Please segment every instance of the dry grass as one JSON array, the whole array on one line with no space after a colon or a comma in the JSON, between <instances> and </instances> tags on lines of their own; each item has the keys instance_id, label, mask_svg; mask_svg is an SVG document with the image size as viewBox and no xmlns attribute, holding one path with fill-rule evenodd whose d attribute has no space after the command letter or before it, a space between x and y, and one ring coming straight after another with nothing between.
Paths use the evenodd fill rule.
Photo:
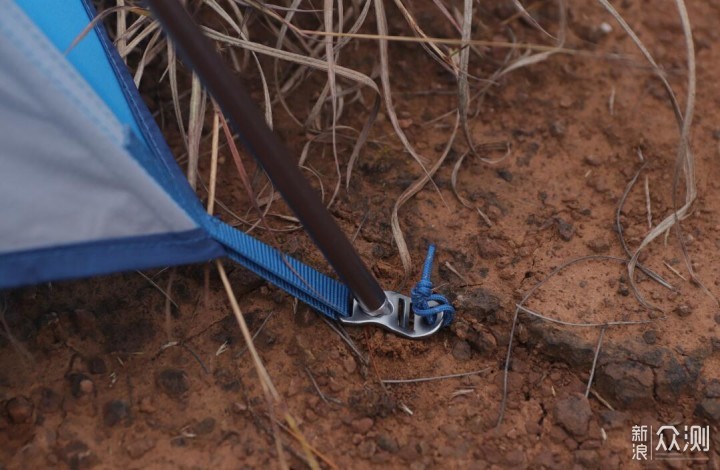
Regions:
<instances>
[{"instance_id":1,"label":"dry grass","mask_svg":"<svg viewBox=\"0 0 720 470\"><path fill-rule=\"evenodd\" d=\"M558 20L552 28L541 25L519 0L512 1L517 14L506 20L506 27L522 17L536 31L537 43L519 42L509 27L509 41L503 42L479 38L484 32L476 1L462 0L461 6L433 0L436 21L448 24L455 37L429 36L409 5L401 0L366 0L307 2L292 0L282 5L245 0L188 0L188 6L202 22L205 34L214 41L241 75L259 77L266 120L273 127L276 112L281 108L307 136L298 164L318 181L325 203L331 207L344 187L349 191L353 170L371 136L372 127L381 109L389 119L399 148L397 158L411 163L415 180L396 200L390 218L393 236L406 278L413 270L413 261L405 239L400 215L402 207L429 184L444 204L443 196L433 179L453 149L460 156L452 169L452 191L462 205L476 211L489 227L494 223L462 194L457 182L465 158L478 158L489 165L498 162L485 156L491 151L506 150L504 158L512 154L507 142L475 142L471 122L482 110L484 95L502 79L509 79L514 72L562 54L581 59L621 61L639 68L636 57L566 48L566 2L557 0ZM206 96L195 76L189 79L170 44L161 35L157 24L137 2L117 0L117 6L103 11L102 19L113 14L116 20L115 41L123 57L128 59L139 86L150 68L162 64L161 83L169 88L176 127L186 147L187 159L183 158L191 185L208 191L208 211L212 214L216 206L232 216L245 231L262 230L272 233L299 229L296 218L271 209L278 197L262 173L250 176L244 168L232 134L214 106L206 106ZM655 239L675 227L692 281L703 286L693 270L683 239L681 221L687 217L697 194L693 154L689 142L695 102L695 63L691 27L683 0L676 0L687 58L687 95L684 112L666 77L636 33L607 0L598 0L629 36L666 90L677 122L679 138L672 191L674 210L654 225L647 177L644 186L649 231L639 246L632 249L626 245L619 222L619 213L640 172L631 181L619 204L616 221L627 258L585 257L566 262L528 292L515 309L505 367L505 385L499 422L503 419L514 333L520 312L567 326L601 328L586 394L591 393L592 379L606 328L644 322L615 322L585 323L558 321L525 306L534 292L556 273L576 263L595 260L625 262L633 290L641 304L653 309L636 287L634 272L636 267L669 290L673 286L637 261L641 252ZM391 44L417 44L432 62L454 78L456 102L430 121L430 128L455 116L439 155L421 155L402 127L393 91L395 79ZM274 411L278 407L293 435L301 444L309 466L318 466L313 453L287 411L252 344L252 338L220 262L216 264L265 392L281 466L287 466ZM248 204L245 215L216 197L220 126L224 130L226 142L247 192ZM203 155L203 126L209 113L213 118L209 184L204 183L198 169ZM485 64L485 48L505 48L505 59L484 77L474 77L470 72L478 63ZM322 175L311 166L310 160L329 153L335 175ZM313 88L314 103L305 110L292 104L293 93L308 93L308 87ZM405 22L402 35L390 29L387 9ZM338 333L364 362L368 361L347 336ZM609 112L614 114L615 92L613 87L608 104ZM371 66L361 65L368 54L376 58ZM686 190L681 204L678 199L681 186ZM465 142L457 141L459 129Z\"/></svg>"}]
</instances>

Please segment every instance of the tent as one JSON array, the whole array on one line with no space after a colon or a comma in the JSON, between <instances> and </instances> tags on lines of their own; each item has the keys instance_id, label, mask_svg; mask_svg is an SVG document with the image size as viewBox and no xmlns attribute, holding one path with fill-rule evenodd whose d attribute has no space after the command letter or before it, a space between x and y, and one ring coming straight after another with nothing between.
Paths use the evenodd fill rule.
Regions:
<instances>
[{"instance_id":1,"label":"tent","mask_svg":"<svg viewBox=\"0 0 720 470\"><path fill-rule=\"evenodd\" d=\"M207 214L175 162L167 144L141 98L123 61L100 24L66 53L96 14L89 0L65 0L61 2L34 0L0 0L0 215L0 289L115 272L194 263L228 256L332 318L351 316L352 295L347 286L237 230Z\"/></svg>"}]
</instances>

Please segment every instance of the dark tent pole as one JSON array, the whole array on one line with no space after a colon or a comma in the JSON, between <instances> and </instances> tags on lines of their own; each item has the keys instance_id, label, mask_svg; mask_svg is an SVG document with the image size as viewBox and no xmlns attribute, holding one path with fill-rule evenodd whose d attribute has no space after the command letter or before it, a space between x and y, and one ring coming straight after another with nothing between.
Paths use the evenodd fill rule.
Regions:
<instances>
[{"instance_id":1,"label":"dark tent pole","mask_svg":"<svg viewBox=\"0 0 720 470\"><path fill-rule=\"evenodd\" d=\"M365 265L320 199L301 174L289 151L267 125L262 114L240 81L225 63L214 47L178 0L148 0L152 11L170 37L188 66L192 68L223 111L249 151L260 163L276 188L344 283L349 287L356 299L366 311L378 314L384 313L389 304L379 283Z\"/></svg>"}]
</instances>

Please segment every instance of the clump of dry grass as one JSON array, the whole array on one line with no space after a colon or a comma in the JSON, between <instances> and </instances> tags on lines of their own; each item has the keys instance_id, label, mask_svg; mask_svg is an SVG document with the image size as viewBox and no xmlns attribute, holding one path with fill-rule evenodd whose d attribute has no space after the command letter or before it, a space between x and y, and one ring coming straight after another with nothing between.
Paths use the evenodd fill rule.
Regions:
<instances>
[{"instance_id":1,"label":"clump of dry grass","mask_svg":"<svg viewBox=\"0 0 720 470\"><path fill-rule=\"evenodd\" d=\"M379 112L383 109L402 148L397 159L410 159L416 167L415 180L396 200L390 218L392 232L406 277L412 272L413 262L401 224L400 213L404 205L429 184L444 199L433 178L454 149L460 156L452 171L452 190L461 204L476 211L488 226L493 226L489 217L463 197L458 186L458 175L466 158L477 158L490 165L498 161L486 156L491 151L506 150L505 157L512 153L507 142L475 142L471 122L482 111L483 98L493 86L516 71L550 59L555 55L628 60L622 56L566 48L567 10L564 0L557 0L558 20L553 28L541 25L519 0L512 0L517 14L505 21L507 43L478 38L487 32L474 0L449 4L442 0L433 0L437 21L448 25L454 37L432 37L418 19L409 3L402 0L364 0L308 2L289 0L282 4L262 3L251 0L189 0L185 3L241 76L258 76L267 123L272 127L279 107L307 136L298 164L317 180L329 208L344 186L349 191L352 172L371 137L371 130ZM214 106L207 106L207 97L196 77L185 73L171 44L165 40L157 24L137 1L117 0L117 6L105 10L102 17L115 15L115 41L122 56L130 62L136 84L141 86L150 68L160 66L160 80L169 87L176 125L185 146L185 155L181 158L192 186L208 192L208 210L211 214L216 206L235 218L245 230L288 231L300 228L295 217L271 211L278 197L262 173L250 176L243 166L231 136ZM695 60L689 19L683 0L676 0L685 40L688 73L687 96L684 113L663 72L633 30L607 0L598 0L631 38L665 88L675 114L680 134L672 192L675 209L653 228L649 199L647 208L650 230L640 245L631 251L619 233L629 259L583 257L565 263L547 278L575 263L600 259L626 263L635 296L643 305L653 308L636 289L634 274L636 267L667 288L673 287L657 274L637 262L640 252L659 236L675 226L692 280L702 285L693 270L683 241L680 222L687 216L697 195L693 155L689 143L695 96ZM401 126L397 103L393 98L395 79L391 43L417 43L433 61L455 80L456 102L428 124L444 123L450 130L438 155L421 154ZM244 216L216 197L218 151L228 145L251 205ZM252 340L220 262L217 267L254 362L272 415L275 406L286 412L268 374L252 345ZM548 321L557 321L524 305L545 281L532 288L516 307L506 361L505 393L499 422L503 417L512 339L520 312ZM205 183L198 172L204 149L203 126L212 113L210 182ZM485 67L487 46L507 49L504 59L483 77L472 75L479 62ZM522 17L539 36L538 43L519 42L509 23ZM330 153L335 170L333 176L320 175L310 164L313 154ZM601 328L595 358L599 355L606 328L639 322L608 322L592 324L561 322L568 326ZM318 465L290 415L283 415L304 448L310 465ZM304 110L292 102L295 92L314 97L314 102ZM388 25L388 11L405 22L401 35ZM683 204L677 201L681 178L686 191ZM283 467L282 444L275 428L276 443ZM265 220L270 215L284 224L273 227ZM629 185L618 208L618 214L637 177ZM225 130L227 142L219 144L219 127ZM362 62L370 54L374 59L371 68ZM594 363L587 392L591 391ZM614 93L608 106L613 113ZM457 139L459 130L465 141Z\"/></svg>"}]
</instances>

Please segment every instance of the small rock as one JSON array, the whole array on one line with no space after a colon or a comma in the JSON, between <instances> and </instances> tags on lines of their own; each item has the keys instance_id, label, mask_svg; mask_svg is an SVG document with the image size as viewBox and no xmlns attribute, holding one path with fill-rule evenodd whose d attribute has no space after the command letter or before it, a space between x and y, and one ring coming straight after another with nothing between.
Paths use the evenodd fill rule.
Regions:
<instances>
[{"instance_id":1,"label":"small rock","mask_svg":"<svg viewBox=\"0 0 720 470\"><path fill-rule=\"evenodd\" d=\"M716 398L706 398L699 402L696 406L695 410L695 414L701 417L705 418L714 423L720 422L720 399Z\"/></svg>"},{"instance_id":2,"label":"small rock","mask_svg":"<svg viewBox=\"0 0 720 470\"><path fill-rule=\"evenodd\" d=\"M71 392L74 397L78 398L88 394L89 389L91 394L94 390L94 386L92 386L92 382L89 377L84 374L80 373L71 373L68 377L70 384ZM89 386L87 382L90 382Z\"/></svg>"},{"instance_id":3,"label":"small rock","mask_svg":"<svg viewBox=\"0 0 720 470\"><path fill-rule=\"evenodd\" d=\"M408 463L418 461L422 457L421 452L421 448L417 442L418 441L412 441L405 445L399 450L398 455L402 460Z\"/></svg>"},{"instance_id":4,"label":"small rock","mask_svg":"<svg viewBox=\"0 0 720 470\"><path fill-rule=\"evenodd\" d=\"M480 321L484 321L488 316L496 314L501 308L501 305L499 297L487 289L479 288L468 293L464 293L459 295L454 303L457 308L462 310L475 317Z\"/></svg>"},{"instance_id":5,"label":"small rock","mask_svg":"<svg viewBox=\"0 0 720 470\"><path fill-rule=\"evenodd\" d=\"M598 167L602 165L602 158L601 160L598 156L591 154L584 156L584 159L585 163L589 165L594 167Z\"/></svg>"},{"instance_id":6,"label":"small rock","mask_svg":"<svg viewBox=\"0 0 720 470\"><path fill-rule=\"evenodd\" d=\"M674 310L677 315L681 317L686 317L692 314L693 310L691 306L687 304L680 304Z\"/></svg>"},{"instance_id":7,"label":"small rock","mask_svg":"<svg viewBox=\"0 0 720 470\"><path fill-rule=\"evenodd\" d=\"M359 445L357 449L358 457L364 459L368 459L372 457L375 453L377 447L375 442L371 440L366 440Z\"/></svg>"},{"instance_id":8,"label":"small rock","mask_svg":"<svg viewBox=\"0 0 720 470\"><path fill-rule=\"evenodd\" d=\"M145 396L140 399L138 405L139 405L139 409L142 413L153 414L156 410L151 396Z\"/></svg>"},{"instance_id":9,"label":"small rock","mask_svg":"<svg viewBox=\"0 0 720 470\"><path fill-rule=\"evenodd\" d=\"M643 340L644 340L646 344L652 345L656 343L657 341L657 332L654 330L648 330L643 333Z\"/></svg>"},{"instance_id":10,"label":"small rock","mask_svg":"<svg viewBox=\"0 0 720 470\"><path fill-rule=\"evenodd\" d=\"M551 136L556 137L563 137L566 133L566 128L565 124L561 121L555 121L550 125L549 130Z\"/></svg>"},{"instance_id":11,"label":"small rock","mask_svg":"<svg viewBox=\"0 0 720 470\"><path fill-rule=\"evenodd\" d=\"M575 233L575 229L571 224L567 222L562 219L558 218L556 222L558 233L562 240L566 241L570 241L573 237Z\"/></svg>"},{"instance_id":12,"label":"small rock","mask_svg":"<svg viewBox=\"0 0 720 470\"><path fill-rule=\"evenodd\" d=\"M350 356L347 356L343 361L343 367L348 374L351 374L355 372L357 368L357 364L354 358Z\"/></svg>"},{"instance_id":13,"label":"small rock","mask_svg":"<svg viewBox=\"0 0 720 470\"><path fill-rule=\"evenodd\" d=\"M588 241L586 244L593 252L599 254L608 252L610 249L610 242L606 238L602 237L597 237L599 238L594 238Z\"/></svg>"},{"instance_id":14,"label":"small rock","mask_svg":"<svg viewBox=\"0 0 720 470\"><path fill-rule=\"evenodd\" d=\"M387 434L383 433L376 438L376 442L378 446L383 450L391 454L394 454L398 452L399 448L397 441L391 436Z\"/></svg>"},{"instance_id":15,"label":"small rock","mask_svg":"<svg viewBox=\"0 0 720 470\"><path fill-rule=\"evenodd\" d=\"M509 170L505 169L499 169L495 172L499 177L507 182L512 182L513 176L512 174Z\"/></svg>"},{"instance_id":16,"label":"small rock","mask_svg":"<svg viewBox=\"0 0 720 470\"><path fill-rule=\"evenodd\" d=\"M452 422L449 422L444 424L440 425L439 430L442 434L446 436L450 441L457 439L462 429L456 424Z\"/></svg>"},{"instance_id":17,"label":"small rock","mask_svg":"<svg viewBox=\"0 0 720 470\"><path fill-rule=\"evenodd\" d=\"M371 429L374 424L374 421L368 417L358 419L351 421L351 427L354 432L364 435Z\"/></svg>"},{"instance_id":18,"label":"small rock","mask_svg":"<svg viewBox=\"0 0 720 470\"><path fill-rule=\"evenodd\" d=\"M675 403L683 392L689 391L692 381L686 369L676 360L674 356L670 356L664 362L662 367L656 370L655 375L655 394L659 401L667 403Z\"/></svg>"},{"instance_id":19,"label":"small rock","mask_svg":"<svg viewBox=\"0 0 720 470\"><path fill-rule=\"evenodd\" d=\"M522 450L516 449L515 450L511 450L506 453L503 459L503 464L508 468L521 468L525 467L526 459L525 453Z\"/></svg>"},{"instance_id":20,"label":"small rock","mask_svg":"<svg viewBox=\"0 0 720 470\"><path fill-rule=\"evenodd\" d=\"M587 398L581 394L574 394L567 398L556 402L554 410L555 421L574 436L581 437L587 435L589 422L592 416L592 412Z\"/></svg>"},{"instance_id":21,"label":"small rock","mask_svg":"<svg viewBox=\"0 0 720 470\"><path fill-rule=\"evenodd\" d=\"M720 324L720 313L716 313L718 314L715 314L714 319L715 323Z\"/></svg>"},{"instance_id":22,"label":"small rock","mask_svg":"<svg viewBox=\"0 0 720 470\"><path fill-rule=\"evenodd\" d=\"M598 468L600 466L598 452L594 450L578 450L574 452L575 462L581 465L583 468L588 469Z\"/></svg>"},{"instance_id":23,"label":"small rock","mask_svg":"<svg viewBox=\"0 0 720 470\"><path fill-rule=\"evenodd\" d=\"M586 183L588 187L593 188L597 192L602 194L610 192L610 186L606 178L606 177L598 175L593 175L586 178Z\"/></svg>"},{"instance_id":24,"label":"small rock","mask_svg":"<svg viewBox=\"0 0 720 470\"><path fill-rule=\"evenodd\" d=\"M121 400L114 400L106 403L103 409L103 421L106 427L111 427L116 425L129 417L130 413L129 407L127 403Z\"/></svg>"},{"instance_id":25,"label":"small rock","mask_svg":"<svg viewBox=\"0 0 720 470\"><path fill-rule=\"evenodd\" d=\"M182 370L176 369L165 369L159 373L156 378L156 383L159 388L168 395L172 397L179 397L189 390L189 385L187 376Z\"/></svg>"},{"instance_id":26,"label":"small rock","mask_svg":"<svg viewBox=\"0 0 720 470\"><path fill-rule=\"evenodd\" d=\"M92 374L96 375L105 374L107 371L107 367L104 360L101 357L95 356L88 359L87 362L88 371Z\"/></svg>"},{"instance_id":27,"label":"small rock","mask_svg":"<svg viewBox=\"0 0 720 470\"><path fill-rule=\"evenodd\" d=\"M408 118L404 119L399 119L398 122L399 126L403 129L407 129L412 126L414 122L412 119Z\"/></svg>"},{"instance_id":28,"label":"small rock","mask_svg":"<svg viewBox=\"0 0 720 470\"><path fill-rule=\"evenodd\" d=\"M31 422L33 417L34 409L33 403L26 398L21 396L9 400L6 405L6 409L10 421L16 424L26 424Z\"/></svg>"},{"instance_id":29,"label":"small rock","mask_svg":"<svg viewBox=\"0 0 720 470\"><path fill-rule=\"evenodd\" d=\"M469 332L467 340L470 346L475 350L482 354L488 354L493 352L497 346L497 342L494 336L489 332L482 328L475 330Z\"/></svg>"},{"instance_id":30,"label":"small rock","mask_svg":"<svg viewBox=\"0 0 720 470\"><path fill-rule=\"evenodd\" d=\"M631 360L622 362L611 363L597 370L596 387L599 393L606 398L619 404L624 408L642 408L653 401L654 381L654 375L651 367Z\"/></svg>"},{"instance_id":31,"label":"small rock","mask_svg":"<svg viewBox=\"0 0 720 470\"><path fill-rule=\"evenodd\" d=\"M75 440L69 443L58 451L58 457L66 463L72 469L82 469L89 468L98 463L98 458L83 441Z\"/></svg>"},{"instance_id":32,"label":"small rock","mask_svg":"<svg viewBox=\"0 0 720 470\"><path fill-rule=\"evenodd\" d=\"M720 398L720 380L716 379L711 379L707 385L705 389L705 396L708 398Z\"/></svg>"},{"instance_id":33,"label":"small rock","mask_svg":"<svg viewBox=\"0 0 720 470\"><path fill-rule=\"evenodd\" d=\"M193 429L196 435L206 435L211 433L214 429L216 424L216 420L211 417L207 417L194 426Z\"/></svg>"},{"instance_id":34,"label":"small rock","mask_svg":"<svg viewBox=\"0 0 720 470\"><path fill-rule=\"evenodd\" d=\"M542 449L539 453L534 456L531 464L532 464L531 468L546 468L548 469L556 467L555 459L553 455L553 452L547 449Z\"/></svg>"},{"instance_id":35,"label":"small rock","mask_svg":"<svg viewBox=\"0 0 720 470\"><path fill-rule=\"evenodd\" d=\"M459 340L455 342L452 350L452 354L454 358L460 361L466 361L470 359L472 355L471 346L467 341Z\"/></svg>"},{"instance_id":36,"label":"small rock","mask_svg":"<svg viewBox=\"0 0 720 470\"><path fill-rule=\"evenodd\" d=\"M614 410L603 410L600 414L601 421L604 428L608 430L618 429L625 428L627 420L627 415L622 412Z\"/></svg>"},{"instance_id":37,"label":"small rock","mask_svg":"<svg viewBox=\"0 0 720 470\"><path fill-rule=\"evenodd\" d=\"M80 390L82 394L87 395L93 394L95 390L94 385L94 383L89 379L84 379L80 381L79 386Z\"/></svg>"},{"instance_id":38,"label":"small rock","mask_svg":"<svg viewBox=\"0 0 720 470\"><path fill-rule=\"evenodd\" d=\"M129 456L133 459L137 459L141 457L151 450L156 447L156 440L149 438L142 438L129 443L124 447Z\"/></svg>"},{"instance_id":39,"label":"small rock","mask_svg":"<svg viewBox=\"0 0 720 470\"><path fill-rule=\"evenodd\" d=\"M478 247L480 256L484 259L493 259L497 258L501 256L505 253L505 249L498 241L491 239L487 237L481 237L478 241Z\"/></svg>"}]
</instances>

